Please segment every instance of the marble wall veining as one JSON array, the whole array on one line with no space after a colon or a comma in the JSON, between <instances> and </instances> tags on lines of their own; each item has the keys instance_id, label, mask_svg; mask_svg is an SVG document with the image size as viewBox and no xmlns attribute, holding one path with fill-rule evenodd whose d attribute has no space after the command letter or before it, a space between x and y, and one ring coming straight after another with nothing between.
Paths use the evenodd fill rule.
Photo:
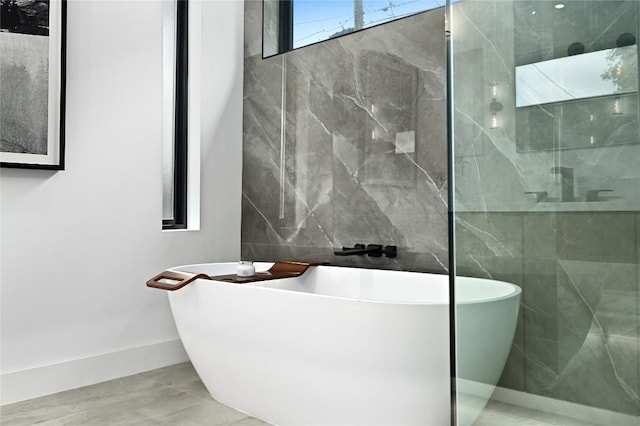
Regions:
<instances>
[{"instance_id":1,"label":"marble wall veining","mask_svg":"<svg viewBox=\"0 0 640 426\"><path fill-rule=\"evenodd\" d=\"M454 121L455 153L456 211L465 211L636 211L640 210L640 168L636 166L640 153L638 134L637 93L620 97L620 102L628 107L622 115L613 114L614 96L521 108L515 108L515 66L567 57L568 46L575 42L583 43L587 52L616 46L616 38L625 33L638 35L638 10L640 3L634 0L566 1L564 9L555 9L553 1L539 0L507 1L481 0L466 0L453 5L452 20L455 91L454 105L456 117ZM590 190L608 189L600 202L566 204L538 202L533 192L546 192L551 200L561 198L560 177L551 171L556 165L573 169L574 196L584 202ZM493 98L492 85L496 85L496 99L503 107L493 124L489 106Z\"/></svg>"},{"instance_id":2,"label":"marble wall veining","mask_svg":"<svg viewBox=\"0 0 640 426\"><path fill-rule=\"evenodd\" d=\"M555 17L551 1L464 0L454 5L451 19L453 50L456 273L514 282L524 289L515 341L499 386L634 415L640 415L640 167L640 143L617 145L613 134L610 145L566 150L548 149L548 141L540 141L539 150L522 149L523 126L515 106L514 66L563 56L567 40L584 40L589 49L599 49L621 31L637 33L638 1L565 1L567 17ZM262 2L245 1L245 42L242 239L242 258L256 260L314 260L354 266L447 273L448 268L447 205L447 118L444 10L439 9L265 59L262 54ZM538 203L528 191L547 191L551 197L559 197L559 177L550 172L555 165L574 168L576 197L584 198L587 189L614 189L614 196L601 202ZM398 258L335 257L332 250L360 242L398 245ZM497 84L497 98L503 107L493 127L489 106L493 98L491 84ZM525 142L554 137L553 130L536 124ZM565 141L585 130L563 121ZM626 136L637 139L637 129ZM544 22L554 22L551 31Z\"/></svg>"},{"instance_id":3,"label":"marble wall veining","mask_svg":"<svg viewBox=\"0 0 640 426\"><path fill-rule=\"evenodd\" d=\"M515 66L567 56L567 46L579 40L588 51L608 48L622 32L638 35L639 1L564 1L565 9L556 9L551 1L523 1L466 0L455 5L452 12L454 111L456 274L494 278L515 283L523 288L519 322L512 350L499 386L636 416L640 415L640 296L640 151L637 108L626 110L627 131L622 132L619 118L599 106L612 98L589 99L578 103L526 107L545 116L530 126L522 122L523 108L515 109ZM537 202L531 191L547 191L550 198L561 199L561 181L551 170L555 166L570 167L574 172L576 202ZM593 114L603 123L597 128L610 139L602 146L586 147L578 140L590 130L580 120ZM503 105L496 124L490 121L491 84L497 84L497 98ZM590 189L614 189L615 197L586 203L585 192ZM560 133L567 144L574 144L573 149L564 149L552 140ZM521 149L524 137L533 149ZM568 108L575 108L575 115L567 114Z\"/></svg>"},{"instance_id":4,"label":"marble wall veining","mask_svg":"<svg viewBox=\"0 0 640 426\"><path fill-rule=\"evenodd\" d=\"M262 6L260 1L246 1L245 6L245 54L242 257L255 260L318 260L345 265L446 273L448 269L447 200L446 67L443 8L427 12L277 56L262 59ZM398 245L397 258L335 257L332 251L356 243Z\"/></svg>"},{"instance_id":5,"label":"marble wall veining","mask_svg":"<svg viewBox=\"0 0 640 426\"><path fill-rule=\"evenodd\" d=\"M456 274L498 279L518 284L523 289L519 324L511 353L499 386L633 415L640 415L639 383L640 339L639 238L640 214L625 212L571 212L547 213L461 212L456 215Z\"/></svg>"}]
</instances>

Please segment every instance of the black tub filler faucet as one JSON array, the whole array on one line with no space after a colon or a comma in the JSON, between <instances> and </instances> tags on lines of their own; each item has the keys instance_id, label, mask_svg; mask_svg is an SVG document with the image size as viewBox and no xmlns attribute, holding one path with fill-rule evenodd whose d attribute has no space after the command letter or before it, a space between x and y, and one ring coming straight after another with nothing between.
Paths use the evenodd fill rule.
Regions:
<instances>
[{"instance_id":1,"label":"black tub filler faucet","mask_svg":"<svg viewBox=\"0 0 640 426\"><path fill-rule=\"evenodd\" d=\"M384 247L379 244L370 244L366 245L358 243L353 246L352 248L344 247L340 250L334 251L334 255L339 256L366 255L365 254L371 257L380 257L383 255L390 258L397 256L397 247L389 245Z\"/></svg>"}]
</instances>

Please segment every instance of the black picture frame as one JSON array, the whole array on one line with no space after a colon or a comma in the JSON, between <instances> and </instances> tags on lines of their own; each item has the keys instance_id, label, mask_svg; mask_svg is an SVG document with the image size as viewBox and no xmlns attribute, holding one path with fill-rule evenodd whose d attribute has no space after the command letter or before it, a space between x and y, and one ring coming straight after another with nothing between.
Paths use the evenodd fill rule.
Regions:
<instances>
[{"instance_id":1,"label":"black picture frame","mask_svg":"<svg viewBox=\"0 0 640 426\"><path fill-rule=\"evenodd\" d=\"M65 170L66 47L67 23L67 0L52 0L29 3L20 7L15 0L0 0L0 67L0 140L0 167L9 168Z\"/></svg>"}]
</instances>

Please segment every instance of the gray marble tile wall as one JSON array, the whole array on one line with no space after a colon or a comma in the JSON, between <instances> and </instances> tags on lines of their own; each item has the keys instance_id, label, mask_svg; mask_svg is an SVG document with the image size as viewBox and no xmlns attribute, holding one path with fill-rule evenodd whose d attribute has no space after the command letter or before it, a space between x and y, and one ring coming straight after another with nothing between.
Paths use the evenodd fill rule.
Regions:
<instances>
[{"instance_id":1,"label":"gray marble tile wall","mask_svg":"<svg viewBox=\"0 0 640 426\"><path fill-rule=\"evenodd\" d=\"M262 0L263 5L262 8L262 14L263 18L262 23L263 30L262 35L263 39L262 48L264 57L275 55L278 51L278 24L279 0Z\"/></svg>"},{"instance_id":2,"label":"gray marble tile wall","mask_svg":"<svg viewBox=\"0 0 640 426\"><path fill-rule=\"evenodd\" d=\"M498 213L478 212L457 214L456 265L458 274L486 277L517 283L523 290L521 317L511 354L500 385L509 388L633 415L640 415L639 363L640 359L640 214L623 212Z\"/></svg>"},{"instance_id":3,"label":"gray marble tile wall","mask_svg":"<svg viewBox=\"0 0 640 426\"><path fill-rule=\"evenodd\" d=\"M566 56L567 45L577 40L585 44L587 51L608 48L623 31L638 35L639 4L636 0L606 1L566 1L564 9L556 9L552 1L518 1L466 0L453 6L452 22L454 70L454 125L456 236L456 273L515 282L523 288L521 315L510 357L500 382L500 386L633 415L640 415L640 271L639 267L640 149L636 127L624 135L635 144L619 146L621 134L608 133L612 141L605 146L565 150L551 149L534 151L518 149L518 141L529 128L522 126L515 105L515 66ZM573 144L584 132L584 126L576 118L544 125L544 119L531 128L536 132L524 135L541 146L557 147L552 140L560 130L567 144ZM555 165L574 168L575 195L583 199L579 202L537 203L527 191L547 191L551 197L559 197L560 180L550 172ZM599 115L604 129L617 128L615 117L594 110L601 99L584 102L574 109ZM584 202L585 189L614 188L617 198L599 202ZM493 124L489 105L494 96L504 106ZM629 123L637 127L637 113ZM550 108L539 108L549 118Z\"/></svg>"},{"instance_id":4,"label":"gray marble tile wall","mask_svg":"<svg viewBox=\"0 0 640 426\"><path fill-rule=\"evenodd\" d=\"M633 146L522 153L516 149L515 103L513 99L515 58L528 53L514 42L515 10L508 1L464 1L455 6L452 21L454 37L455 97L456 253L457 273L515 282L523 287L522 307L514 344L500 386L630 414L639 415L640 315L640 223L638 181L639 146ZM447 179L444 18L441 9L262 60L261 2L247 0L245 14L245 62L242 257L255 260L320 260L364 267L447 272ZM588 166L579 177L626 189L623 213L608 205L596 212L592 204L565 211L558 205L545 211L523 192L558 187L549 167L563 164ZM397 259L333 257L333 249L358 243L398 244L400 253ZM497 82L502 109L498 129L492 129L488 106L492 96L490 85ZM531 26L543 38L550 33L532 22L518 23L519 31ZM629 2L615 2L618 17L629 13ZM519 2L518 7L546 2ZM545 59L555 52L542 52Z\"/></svg>"},{"instance_id":5,"label":"gray marble tile wall","mask_svg":"<svg viewBox=\"0 0 640 426\"><path fill-rule=\"evenodd\" d=\"M637 93L621 96L619 101L627 107L622 115L613 114L614 96L521 108L515 108L515 66L567 57L568 46L576 42L583 43L586 53L616 46L618 36L627 33L638 37L640 1L632 0L575 0L564 2L564 9L556 9L553 1L465 0L454 5L452 15L454 74L456 211L640 211L640 168L636 166L640 153L638 133ZM535 201L536 197L528 192L546 192L550 198L561 198L560 177L550 171L557 166L573 168L574 196L581 201L570 205ZM586 202L587 190L610 189L599 202ZM490 103L494 97L502 106L493 124ZM497 87L495 97L491 86Z\"/></svg>"},{"instance_id":6,"label":"gray marble tile wall","mask_svg":"<svg viewBox=\"0 0 640 426\"><path fill-rule=\"evenodd\" d=\"M438 9L276 56L262 59L262 7L260 1L246 1L245 6L245 46L242 258L257 260L316 260L347 265L444 273L448 270L447 201L446 68L444 34L444 10ZM336 257L332 250L356 243L374 243L399 246L397 258Z\"/></svg>"}]
</instances>

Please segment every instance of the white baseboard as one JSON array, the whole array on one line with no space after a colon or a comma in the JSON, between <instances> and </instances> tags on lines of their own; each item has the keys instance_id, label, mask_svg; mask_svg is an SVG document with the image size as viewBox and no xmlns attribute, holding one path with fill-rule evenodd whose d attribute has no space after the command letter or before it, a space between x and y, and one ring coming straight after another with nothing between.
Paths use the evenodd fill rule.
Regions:
<instances>
[{"instance_id":1,"label":"white baseboard","mask_svg":"<svg viewBox=\"0 0 640 426\"><path fill-rule=\"evenodd\" d=\"M615 425L640 425L640 417L625 414L565 401L509 389L497 387L492 395L491 399L509 404L543 412L584 421L590 424Z\"/></svg>"},{"instance_id":2,"label":"white baseboard","mask_svg":"<svg viewBox=\"0 0 640 426\"><path fill-rule=\"evenodd\" d=\"M4 405L67 390L102 382L187 361L188 357L179 339L80 359L0 374L0 405Z\"/></svg>"}]
</instances>

